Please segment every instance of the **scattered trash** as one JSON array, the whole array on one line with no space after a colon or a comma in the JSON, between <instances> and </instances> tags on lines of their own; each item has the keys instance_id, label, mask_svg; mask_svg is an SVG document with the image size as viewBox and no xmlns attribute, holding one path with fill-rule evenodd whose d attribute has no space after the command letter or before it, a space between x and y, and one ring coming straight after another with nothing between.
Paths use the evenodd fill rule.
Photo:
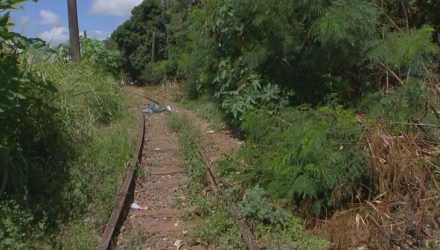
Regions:
<instances>
[{"instance_id":1,"label":"scattered trash","mask_svg":"<svg viewBox=\"0 0 440 250\"><path fill-rule=\"evenodd\" d=\"M179 250L182 245L182 240L176 240L174 244L175 247L176 245L177 250Z\"/></svg>"},{"instance_id":2,"label":"scattered trash","mask_svg":"<svg viewBox=\"0 0 440 250\"><path fill-rule=\"evenodd\" d=\"M205 133L209 134L213 134L217 132L213 130L209 130Z\"/></svg>"},{"instance_id":3,"label":"scattered trash","mask_svg":"<svg viewBox=\"0 0 440 250\"><path fill-rule=\"evenodd\" d=\"M142 111L142 112L147 113L159 113L167 111L172 111L172 108L170 106L160 105L156 103L149 103Z\"/></svg>"},{"instance_id":4,"label":"scattered trash","mask_svg":"<svg viewBox=\"0 0 440 250\"><path fill-rule=\"evenodd\" d=\"M153 149L156 151L160 151L162 149L158 148Z\"/></svg>"},{"instance_id":5,"label":"scattered trash","mask_svg":"<svg viewBox=\"0 0 440 250\"><path fill-rule=\"evenodd\" d=\"M146 206L142 206L136 203L132 203L131 206L132 209L137 210L146 210L149 208Z\"/></svg>"},{"instance_id":6,"label":"scattered trash","mask_svg":"<svg viewBox=\"0 0 440 250\"><path fill-rule=\"evenodd\" d=\"M188 230L183 230L183 232L182 232L185 237L188 233Z\"/></svg>"}]
</instances>

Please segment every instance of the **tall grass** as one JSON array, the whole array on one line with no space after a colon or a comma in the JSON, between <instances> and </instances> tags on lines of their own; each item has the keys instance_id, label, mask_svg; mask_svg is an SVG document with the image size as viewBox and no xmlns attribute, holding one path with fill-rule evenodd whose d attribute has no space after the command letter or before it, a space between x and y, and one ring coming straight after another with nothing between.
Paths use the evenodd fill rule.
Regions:
<instances>
[{"instance_id":1,"label":"tall grass","mask_svg":"<svg viewBox=\"0 0 440 250\"><path fill-rule=\"evenodd\" d=\"M53 58L47 61L27 61L22 64L31 68L28 74L34 74L51 83L57 90L51 95L41 95L44 102L49 104L52 109L46 109L47 118L41 117L43 123L51 126L37 126L35 131L29 131L24 127L21 134L39 143L33 146L35 153L31 159L24 148L23 161L18 161L27 172L25 181L22 186L24 191L20 196L10 193L0 203L0 248L49 248L53 247L91 249L96 247L101 229L110 213L126 164L130 159L136 135L137 119L128 110L133 98L127 98L119 89L114 78L86 60L76 65ZM38 120L31 116L28 120Z\"/></svg>"}]
</instances>

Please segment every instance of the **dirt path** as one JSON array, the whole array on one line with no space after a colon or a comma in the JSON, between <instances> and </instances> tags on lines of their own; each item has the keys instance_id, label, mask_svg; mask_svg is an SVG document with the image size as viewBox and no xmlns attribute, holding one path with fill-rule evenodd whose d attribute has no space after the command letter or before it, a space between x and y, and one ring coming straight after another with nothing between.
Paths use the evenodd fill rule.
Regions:
<instances>
[{"instance_id":1,"label":"dirt path","mask_svg":"<svg viewBox=\"0 0 440 250\"><path fill-rule=\"evenodd\" d=\"M190 209L183 201L179 205L177 200L184 200L182 190L186 189L187 179L183 168L177 139L168 129L166 123L166 114L163 113L159 114L151 114L146 117L146 133L141 170L137 178L135 189L135 202L140 205L149 207L147 210L131 210L123 227L120 237L120 243L119 247L123 249L132 249L132 247L143 249L177 249L174 245L178 240L182 240L181 245L185 245L184 238L191 226L183 221L183 217L190 213Z\"/></svg>"},{"instance_id":2,"label":"dirt path","mask_svg":"<svg viewBox=\"0 0 440 250\"><path fill-rule=\"evenodd\" d=\"M192 217L192 208L185 196L188 182L183 166L184 162L180 153L179 144L175 135L169 131L166 123L167 113L157 113L146 116L146 131L141 168L138 174L135 187L135 202L140 205L147 206L148 210L130 210L128 217L121 229L117 248L124 249L204 249L199 246L190 246L188 236L197 226L200 222ZM206 140L211 142L203 151L208 160L213 163L221 158L224 154L235 152L242 143L233 138L225 131L212 131L209 123L200 119L191 111L178 107L167 98L159 98L159 102L170 104L174 107L174 112L180 112L190 117L201 130ZM155 94L147 90L147 94L154 98Z\"/></svg>"}]
</instances>

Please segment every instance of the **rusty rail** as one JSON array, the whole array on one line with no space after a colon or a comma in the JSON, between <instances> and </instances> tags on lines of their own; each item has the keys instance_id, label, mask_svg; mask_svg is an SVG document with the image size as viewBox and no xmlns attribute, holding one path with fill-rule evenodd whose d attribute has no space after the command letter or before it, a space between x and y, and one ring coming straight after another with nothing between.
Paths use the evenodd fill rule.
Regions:
<instances>
[{"instance_id":1,"label":"rusty rail","mask_svg":"<svg viewBox=\"0 0 440 250\"><path fill-rule=\"evenodd\" d=\"M237 225L241 234L243 240L248 250L261 250L252 232L247 224L246 219L242 217L237 209L232 203L232 202L225 197L225 200L230 212L234 218ZM209 161L205 157L200 149L201 148L197 148L198 154L200 158L204 163L208 171L208 175L211 180L211 184L218 192L220 188L218 184L219 182L215 176L214 171Z\"/></svg>"},{"instance_id":2,"label":"rusty rail","mask_svg":"<svg viewBox=\"0 0 440 250\"><path fill-rule=\"evenodd\" d=\"M106 250L110 248L116 230L121 221L121 215L126 207L128 209L127 199L131 185L132 185L136 166L141 160L142 156L142 151L145 135L145 117L139 108L138 115L141 121L138 130L138 138L137 145L134 152L132 160L131 160L122 186L118 194L118 197L116 203L109 220L106 226L98 246L98 250ZM236 208L226 199L231 214L233 215L241 233L243 239L248 250L259 250L260 248L251 231L246 222L245 218L241 217ZM200 157L205 164L208 170L209 176L217 191L219 188L218 182L213 172L211 165L198 148L198 153ZM136 94L137 95L153 102L159 103L148 97ZM136 93L129 93L134 94Z\"/></svg>"},{"instance_id":3,"label":"rusty rail","mask_svg":"<svg viewBox=\"0 0 440 250\"><path fill-rule=\"evenodd\" d=\"M116 204L113 210L109 220L107 224L98 247L99 250L107 250L110 246L112 242L113 237L122 213L127 202L127 198L129 191L130 187L132 184L136 166L141 160L142 156L142 151L145 133L145 119L142 113L139 108L138 114L140 121L138 132L138 139L136 147L133 156L132 160L130 161L128 169L122 186L119 192Z\"/></svg>"}]
</instances>

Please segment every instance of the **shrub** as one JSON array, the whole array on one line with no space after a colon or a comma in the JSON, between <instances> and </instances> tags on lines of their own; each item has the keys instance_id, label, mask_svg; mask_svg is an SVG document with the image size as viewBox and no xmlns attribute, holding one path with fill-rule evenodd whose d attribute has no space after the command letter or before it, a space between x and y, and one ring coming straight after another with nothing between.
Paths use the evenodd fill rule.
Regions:
<instances>
[{"instance_id":1,"label":"shrub","mask_svg":"<svg viewBox=\"0 0 440 250\"><path fill-rule=\"evenodd\" d=\"M249 180L248 185L258 183L268 191L273 197L288 198L305 213L318 214L340 207L346 202L355 199L354 195L361 189L361 184L367 184L367 179L365 173L365 155L358 148L358 144L363 128L356 120L355 115L349 110L345 110L338 106L334 107L324 106L316 110L306 107L284 109L277 115L272 115L265 111L255 111L245 115L242 123L249 143L239 152L239 158L246 162L246 165L235 164L241 178Z\"/></svg>"},{"instance_id":2,"label":"shrub","mask_svg":"<svg viewBox=\"0 0 440 250\"><path fill-rule=\"evenodd\" d=\"M162 61L147 64L144 70L143 69L142 75L140 79L147 83L155 84L163 82L169 79L173 75L174 71L169 61L164 60Z\"/></svg>"}]
</instances>

